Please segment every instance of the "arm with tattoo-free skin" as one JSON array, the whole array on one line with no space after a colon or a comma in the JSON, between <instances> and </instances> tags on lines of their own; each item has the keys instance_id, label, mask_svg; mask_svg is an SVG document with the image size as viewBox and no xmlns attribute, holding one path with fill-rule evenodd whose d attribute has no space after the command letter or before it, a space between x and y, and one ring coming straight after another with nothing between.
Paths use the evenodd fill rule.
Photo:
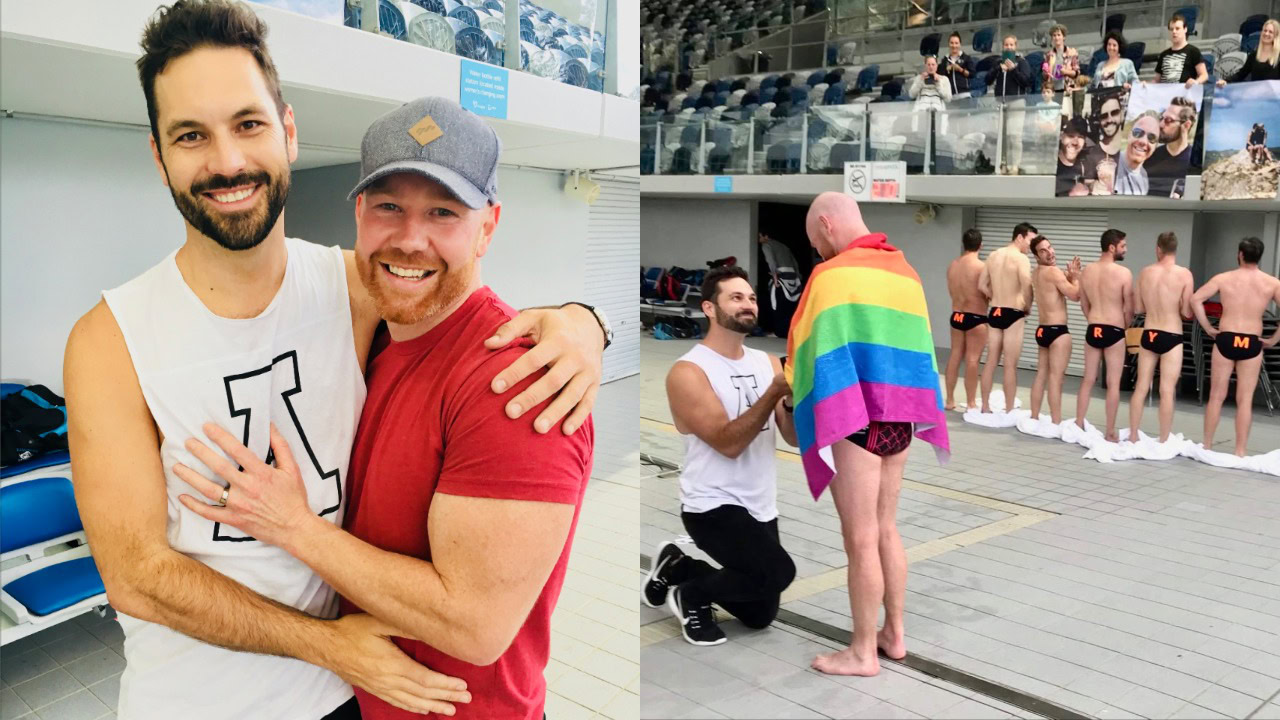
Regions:
<instances>
[{"instance_id":1,"label":"arm with tattoo-free skin","mask_svg":"<svg viewBox=\"0 0 1280 720\"><path fill-rule=\"evenodd\" d=\"M161 439L143 395L120 329L106 303L100 303L71 330L64 362L64 385L68 411L68 432L78 509L111 605L122 613L168 627L201 641L233 650L291 657L330 669L344 679L405 710L452 713L451 702L469 702L463 681L436 673L410 659L388 639L394 629L366 614L331 621L320 620L257 594L236 581L175 550L167 543L167 487L159 453Z\"/></svg>"},{"instance_id":2,"label":"arm with tattoo-free skin","mask_svg":"<svg viewBox=\"0 0 1280 720\"><path fill-rule=\"evenodd\" d=\"M1063 296L1073 301L1079 301L1080 297L1079 275L1080 273L1080 259L1076 256L1068 266L1068 269L1064 274L1060 269L1054 277L1054 282L1057 289Z\"/></svg>"},{"instance_id":3,"label":"arm with tattoo-free skin","mask_svg":"<svg viewBox=\"0 0 1280 720\"><path fill-rule=\"evenodd\" d=\"M737 418L731 420L711 386L705 374L698 366L688 362L677 362L667 376L667 398L680 398L680 404L670 403L675 426L680 432L693 434L727 457L736 459L759 434L770 416L784 396L790 393L790 389L781 373L780 364L775 367L776 377L757 402Z\"/></svg>"},{"instance_id":4,"label":"arm with tattoo-free skin","mask_svg":"<svg viewBox=\"0 0 1280 720\"><path fill-rule=\"evenodd\" d=\"M1211 298L1218 293L1218 284L1222 274L1218 274L1212 278L1192 295L1191 306L1197 321L1206 334L1211 338L1216 338L1218 331L1210 322L1205 311L1204 302Z\"/></svg>"}]
</instances>

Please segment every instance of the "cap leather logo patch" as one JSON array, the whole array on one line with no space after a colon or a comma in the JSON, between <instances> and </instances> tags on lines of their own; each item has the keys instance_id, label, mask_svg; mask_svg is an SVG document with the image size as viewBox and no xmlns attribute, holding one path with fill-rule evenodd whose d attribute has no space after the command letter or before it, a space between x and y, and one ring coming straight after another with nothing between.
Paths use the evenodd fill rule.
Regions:
<instances>
[{"instance_id":1,"label":"cap leather logo patch","mask_svg":"<svg viewBox=\"0 0 1280 720\"><path fill-rule=\"evenodd\" d=\"M441 137L444 133L439 127L431 116L427 115L417 122L413 127L409 129L409 133L422 147Z\"/></svg>"}]
</instances>

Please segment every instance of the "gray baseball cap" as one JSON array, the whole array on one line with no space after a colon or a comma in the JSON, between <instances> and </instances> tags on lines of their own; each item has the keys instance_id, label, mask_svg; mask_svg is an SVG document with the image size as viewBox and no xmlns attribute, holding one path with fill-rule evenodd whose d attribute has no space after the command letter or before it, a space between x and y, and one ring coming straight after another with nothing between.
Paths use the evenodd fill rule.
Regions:
<instances>
[{"instance_id":1,"label":"gray baseball cap","mask_svg":"<svg viewBox=\"0 0 1280 720\"><path fill-rule=\"evenodd\" d=\"M439 182L458 199L474 210L497 200L497 167L502 145L494 130L476 115L450 100L440 97L424 97L406 103L376 120L364 134L361 149L361 179L347 198L351 201L370 184L384 177L401 172L415 173Z\"/></svg>"}]
</instances>

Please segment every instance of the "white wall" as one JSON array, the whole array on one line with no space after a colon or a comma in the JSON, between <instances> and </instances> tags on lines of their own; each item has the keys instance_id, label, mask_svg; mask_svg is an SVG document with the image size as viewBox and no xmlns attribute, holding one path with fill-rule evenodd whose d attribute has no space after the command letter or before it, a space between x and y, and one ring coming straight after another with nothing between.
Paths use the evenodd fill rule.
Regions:
<instances>
[{"instance_id":1,"label":"white wall","mask_svg":"<svg viewBox=\"0 0 1280 720\"><path fill-rule=\"evenodd\" d=\"M559 303L582 297L584 264L588 222L588 205L564 194L561 174L499 167L498 184L502 210L498 229L487 256L482 261L483 279L507 302L517 308ZM345 198L359 178L358 165L343 165L295 172L288 208L288 234L327 245L337 244L347 248L355 247L354 202Z\"/></svg>"},{"instance_id":2,"label":"white wall","mask_svg":"<svg viewBox=\"0 0 1280 720\"><path fill-rule=\"evenodd\" d=\"M0 169L0 354L0 377L42 383L62 393L61 368L66 338L75 321L98 301L102 290L118 286L159 262L184 242L184 225L151 160L146 130L20 119L0 119L0 144L5 150ZM499 188L505 203L498 233L482 266L485 279L511 305L521 307L561 302L582 296L583 253L587 235L587 205L563 195L558 174L504 169L499 170ZM351 246L354 240L353 204L345 201L357 171L349 166L296 172L286 218L287 234L323 243Z\"/></svg>"},{"instance_id":3,"label":"white wall","mask_svg":"<svg viewBox=\"0 0 1280 720\"><path fill-rule=\"evenodd\" d=\"M693 269L705 268L706 261L732 255L750 273L753 284L756 280L754 262L756 255L755 210L753 201L735 200L688 200L657 198L641 198L641 262L642 266L683 267Z\"/></svg>"},{"instance_id":4,"label":"white wall","mask_svg":"<svg viewBox=\"0 0 1280 720\"><path fill-rule=\"evenodd\" d=\"M0 323L0 377L41 383L62 394L61 367L66 339L76 320L98 302L102 290L120 285L155 264L183 243L183 222L152 161L145 130L5 118L0 121L0 144L5 149L0 169Z\"/></svg>"},{"instance_id":5,"label":"white wall","mask_svg":"<svg viewBox=\"0 0 1280 720\"><path fill-rule=\"evenodd\" d=\"M1264 237L1265 214L1249 212L1232 212L1228 213L1206 212L1201 217L1201 234L1206 246L1204 264L1196 278L1198 284L1206 281L1216 274L1234 269L1238 266L1238 244L1245 237L1252 236L1262 238L1266 246L1261 267L1265 269L1271 268L1275 250L1274 243Z\"/></svg>"}]
</instances>

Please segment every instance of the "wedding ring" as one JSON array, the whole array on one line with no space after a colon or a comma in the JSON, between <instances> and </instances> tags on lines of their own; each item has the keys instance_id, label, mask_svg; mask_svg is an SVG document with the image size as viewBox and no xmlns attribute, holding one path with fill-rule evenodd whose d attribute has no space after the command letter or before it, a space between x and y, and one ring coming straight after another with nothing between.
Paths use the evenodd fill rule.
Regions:
<instances>
[{"instance_id":1,"label":"wedding ring","mask_svg":"<svg viewBox=\"0 0 1280 720\"><path fill-rule=\"evenodd\" d=\"M218 501L218 506L222 507L226 507L228 501L230 488L228 487L224 488L220 497Z\"/></svg>"}]
</instances>

